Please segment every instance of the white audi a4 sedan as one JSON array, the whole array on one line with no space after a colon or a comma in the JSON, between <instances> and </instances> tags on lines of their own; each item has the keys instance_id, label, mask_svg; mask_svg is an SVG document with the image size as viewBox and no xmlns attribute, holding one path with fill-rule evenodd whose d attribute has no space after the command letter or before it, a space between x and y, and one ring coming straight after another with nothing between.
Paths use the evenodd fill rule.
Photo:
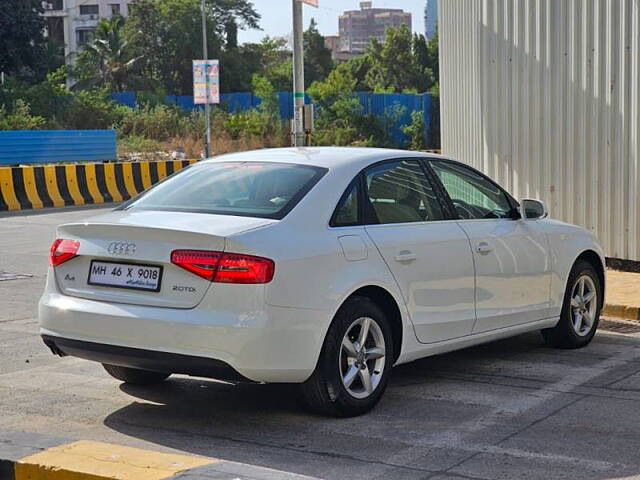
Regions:
<instances>
[{"instance_id":1,"label":"white audi a4 sedan","mask_svg":"<svg viewBox=\"0 0 640 480\"><path fill-rule=\"evenodd\" d=\"M604 256L594 235L579 227L549 219L544 205L535 199L518 202L491 179L467 165L442 156L397 150L353 148L294 148L254 151L220 156L191 165L109 213L59 227L51 249L48 279L39 307L43 341L54 352L100 362L115 379L136 384L156 384L177 373L235 382L299 383L304 398L314 410L337 416L354 416L370 410L383 395L394 365L539 329L545 341L553 347L574 348L586 346L595 334L604 297Z\"/></svg>"}]
</instances>

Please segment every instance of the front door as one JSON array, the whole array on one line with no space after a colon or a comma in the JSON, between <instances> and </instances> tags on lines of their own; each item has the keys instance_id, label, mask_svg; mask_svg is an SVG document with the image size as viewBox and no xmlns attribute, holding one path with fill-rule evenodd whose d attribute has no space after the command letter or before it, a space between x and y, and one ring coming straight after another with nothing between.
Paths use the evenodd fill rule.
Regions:
<instances>
[{"instance_id":1,"label":"front door","mask_svg":"<svg viewBox=\"0 0 640 480\"><path fill-rule=\"evenodd\" d=\"M445 220L441 202L436 196L419 162L412 160L384 162L365 171L366 231L377 247L397 282L409 311L419 342L430 343L470 335L475 321L473 259L466 234L455 220Z\"/></svg>"},{"instance_id":2,"label":"front door","mask_svg":"<svg viewBox=\"0 0 640 480\"><path fill-rule=\"evenodd\" d=\"M538 222L518 219L514 212L514 206L504 191L487 178L470 168L455 162L433 160L429 163L447 192L459 216L458 224L468 236L474 259L476 275L476 310L477 320L473 333L479 333L539 320L547 317L550 301L551 264L547 236L539 227Z\"/></svg>"}]
</instances>

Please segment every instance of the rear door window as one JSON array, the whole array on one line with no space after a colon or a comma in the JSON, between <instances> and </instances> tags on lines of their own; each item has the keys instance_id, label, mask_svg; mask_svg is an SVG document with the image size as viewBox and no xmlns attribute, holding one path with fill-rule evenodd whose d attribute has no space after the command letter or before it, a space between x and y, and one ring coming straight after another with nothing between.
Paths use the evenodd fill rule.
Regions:
<instances>
[{"instance_id":1,"label":"rear door window","mask_svg":"<svg viewBox=\"0 0 640 480\"><path fill-rule=\"evenodd\" d=\"M369 202L369 216L373 217L367 223L389 224L394 223L420 222L442 220L444 217L441 205L419 162L412 160L386 162L372 167L365 172L365 177L367 189L367 198Z\"/></svg>"},{"instance_id":2,"label":"rear door window","mask_svg":"<svg viewBox=\"0 0 640 480\"><path fill-rule=\"evenodd\" d=\"M127 209L135 209L177 211L281 219L296 205L327 171L323 168L303 165L254 162L233 163L227 162L209 162L195 165L184 170L152 188L126 206Z\"/></svg>"}]
</instances>

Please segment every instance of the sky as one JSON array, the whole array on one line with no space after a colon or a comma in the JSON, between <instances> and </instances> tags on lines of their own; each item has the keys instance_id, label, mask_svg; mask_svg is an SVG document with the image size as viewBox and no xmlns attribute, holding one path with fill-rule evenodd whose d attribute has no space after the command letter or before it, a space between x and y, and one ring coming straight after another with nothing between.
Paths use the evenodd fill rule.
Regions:
<instances>
[{"instance_id":1,"label":"sky","mask_svg":"<svg viewBox=\"0 0 640 480\"><path fill-rule=\"evenodd\" d=\"M291 16L292 4L291 0L252 0L255 8L261 16L260 24L263 30L247 30L239 32L239 43L258 42L266 35L273 36L289 36L292 30L292 20ZM319 0L319 8L315 8L308 5L303 5L303 11L305 30L312 16L316 21L321 34L330 35L338 33L338 17L344 10L358 10L360 0ZM426 0L373 0L373 7L388 8L399 8L412 13L412 27L415 32L424 33L424 11Z\"/></svg>"}]
</instances>

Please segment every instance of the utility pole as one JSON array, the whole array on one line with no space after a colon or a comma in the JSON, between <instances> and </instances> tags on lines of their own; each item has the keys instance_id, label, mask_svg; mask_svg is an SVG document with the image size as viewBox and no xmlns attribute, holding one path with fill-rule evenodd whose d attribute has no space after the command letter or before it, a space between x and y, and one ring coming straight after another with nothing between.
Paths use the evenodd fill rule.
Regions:
<instances>
[{"instance_id":1,"label":"utility pole","mask_svg":"<svg viewBox=\"0 0 640 480\"><path fill-rule=\"evenodd\" d=\"M305 101L303 43L303 25L302 4L301 0L292 0L293 6L293 82L294 104L294 118L292 124L293 129L292 134L292 145L298 147L304 146L305 138L303 119L303 112Z\"/></svg>"},{"instance_id":2,"label":"utility pole","mask_svg":"<svg viewBox=\"0 0 640 480\"><path fill-rule=\"evenodd\" d=\"M207 158L212 154L211 149L211 129L210 106L210 100L209 96L210 92L209 85L209 75L205 73L206 91L205 116L206 116L206 134L205 157ZM208 61L208 53L206 19L206 9L205 0L201 0L202 25L203 47L203 59Z\"/></svg>"}]
</instances>

